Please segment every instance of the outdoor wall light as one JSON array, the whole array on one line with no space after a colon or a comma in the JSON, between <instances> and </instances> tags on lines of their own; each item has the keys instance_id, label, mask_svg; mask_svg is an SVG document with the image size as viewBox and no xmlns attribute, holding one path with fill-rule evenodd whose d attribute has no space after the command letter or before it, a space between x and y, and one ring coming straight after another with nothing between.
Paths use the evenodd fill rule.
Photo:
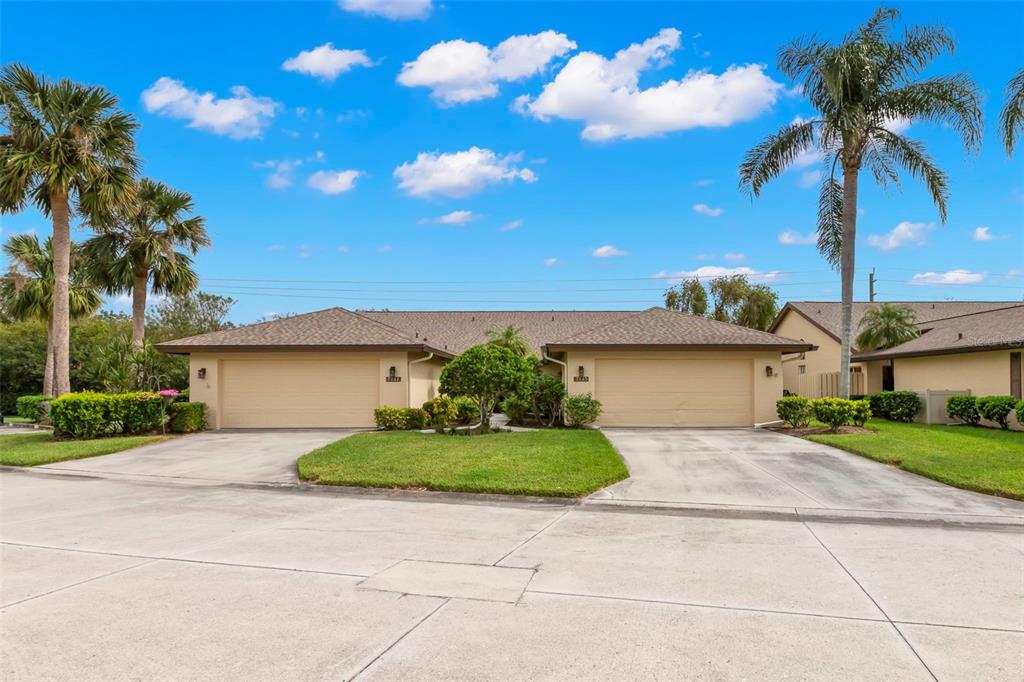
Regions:
<instances>
[{"instance_id":1,"label":"outdoor wall light","mask_svg":"<svg viewBox=\"0 0 1024 682\"><path fill-rule=\"evenodd\" d=\"M205 367L197 369L197 377L200 379L205 379L207 371Z\"/></svg>"},{"instance_id":2,"label":"outdoor wall light","mask_svg":"<svg viewBox=\"0 0 1024 682\"><path fill-rule=\"evenodd\" d=\"M583 365L579 365L581 366L578 366L578 372L577 377L581 378L585 377L585 369Z\"/></svg>"},{"instance_id":3,"label":"outdoor wall light","mask_svg":"<svg viewBox=\"0 0 1024 682\"><path fill-rule=\"evenodd\" d=\"M389 383L396 382L401 382L401 377L397 375L397 370L395 366L391 366L388 370L388 373L385 379L385 381Z\"/></svg>"},{"instance_id":4,"label":"outdoor wall light","mask_svg":"<svg viewBox=\"0 0 1024 682\"><path fill-rule=\"evenodd\" d=\"M772 377L773 375L773 366L769 365L765 367L765 372L767 377Z\"/></svg>"},{"instance_id":5,"label":"outdoor wall light","mask_svg":"<svg viewBox=\"0 0 1024 682\"><path fill-rule=\"evenodd\" d=\"M388 371L389 378L394 379L396 376L396 368L395 366L391 366Z\"/></svg>"}]
</instances>

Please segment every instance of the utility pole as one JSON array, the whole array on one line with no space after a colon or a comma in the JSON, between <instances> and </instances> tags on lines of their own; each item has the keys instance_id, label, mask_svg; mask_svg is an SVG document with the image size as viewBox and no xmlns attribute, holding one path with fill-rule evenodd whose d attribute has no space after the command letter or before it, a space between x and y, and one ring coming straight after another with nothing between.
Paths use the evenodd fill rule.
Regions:
<instances>
[{"instance_id":1,"label":"utility pole","mask_svg":"<svg viewBox=\"0 0 1024 682\"><path fill-rule=\"evenodd\" d=\"M874 302L875 298L875 270L873 267L869 275L869 302Z\"/></svg>"}]
</instances>

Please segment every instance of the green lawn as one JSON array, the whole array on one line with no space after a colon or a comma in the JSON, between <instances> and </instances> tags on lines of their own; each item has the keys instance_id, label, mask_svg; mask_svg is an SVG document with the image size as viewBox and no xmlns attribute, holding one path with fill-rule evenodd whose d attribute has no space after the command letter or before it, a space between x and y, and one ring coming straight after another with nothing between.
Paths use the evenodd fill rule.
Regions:
<instances>
[{"instance_id":1,"label":"green lawn","mask_svg":"<svg viewBox=\"0 0 1024 682\"><path fill-rule=\"evenodd\" d=\"M401 432L380 432L356 434L304 455L298 460L299 478L326 484L373 487L568 497L582 496L627 477L628 470L603 434L592 430L542 430L533 432L508 432L470 436L454 436Z\"/></svg>"},{"instance_id":2,"label":"green lawn","mask_svg":"<svg viewBox=\"0 0 1024 682\"><path fill-rule=\"evenodd\" d=\"M1024 433L958 425L943 425L907 424L873 419L867 425L875 434L820 434L807 437L812 440L823 443L879 461L899 466L903 469L960 488L1017 499L1024 499Z\"/></svg>"},{"instance_id":3,"label":"green lawn","mask_svg":"<svg viewBox=\"0 0 1024 682\"><path fill-rule=\"evenodd\" d=\"M91 440L55 440L49 431L44 432L29 432L10 435L0 435L0 465L33 466L114 453L161 440L163 436L130 436L103 438Z\"/></svg>"},{"instance_id":4,"label":"green lawn","mask_svg":"<svg viewBox=\"0 0 1024 682\"><path fill-rule=\"evenodd\" d=\"M10 424L24 424L33 423L30 419L16 415L4 415L4 422Z\"/></svg>"}]
</instances>

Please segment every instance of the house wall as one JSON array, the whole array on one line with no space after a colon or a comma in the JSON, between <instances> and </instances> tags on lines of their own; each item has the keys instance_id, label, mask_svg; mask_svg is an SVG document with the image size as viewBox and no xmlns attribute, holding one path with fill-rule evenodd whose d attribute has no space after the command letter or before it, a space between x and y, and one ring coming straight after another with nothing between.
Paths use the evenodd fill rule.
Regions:
<instances>
[{"instance_id":1,"label":"house wall","mask_svg":"<svg viewBox=\"0 0 1024 682\"><path fill-rule=\"evenodd\" d=\"M420 407L424 403L435 398L439 395L439 377L446 361L436 356L432 360L409 365L409 407ZM426 357L425 353L410 354L410 361Z\"/></svg>"},{"instance_id":2,"label":"house wall","mask_svg":"<svg viewBox=\"0 0 1024 682\"><path fill-rule=\"evenodd\" d=\"M805 365L805 375L839 372L841 357L841 346L833 337L820 329L800 314L789 309L773 333L784 337L806 341L819 347L818 349L801 354L784 354L783 359L783 388L792 393L799 393L799 365ZM851 363L851 367L863 367L862 363ZM867 392L872 392L870 385L871 381L869 378ZM880 373L878 381L880 387Z\"/></svg>"},{"instance_id":3,"label":"house wall","mask_svg":"<svg viewBox=\"0 0 1024 682\"><path fill-rule=\"evenodd\" d=\"M751 394L753 421L759 423L777 420L776 401L782 396L783 384L781 354L776 352L722 351L676 352L670 351L572 351L566 352L568 392L573 395L588 393L596 397L600 380L596 361L604 359L653 359L668 363L678 360L698 361L712 363L726 359L743 359L751 361ZM583 382L573 380L582 364L587 381ZM772 369L772 376L768 378L766 370L769 365ZM713 391L714 386L708 386L707 391Z\"/></svg>"},{"instance_id":4,"label":"house wall","mask_svg":"<svg viewBox=\"0 0 1024 682\"><path fill-rule=\"evenodd\" d=\"M217 429L221 427L222 398L221 393L221 366L224 361L234 359L280 363L292 360L309 360L341 357L353 359L362 358L375 358L379 364L378 381L379 406L408 407L410 395L414 393L418 397L422 393L414 392L413 385L429 384L430 379L411 382L409 362L410 356L422 357L422 353L412 354L405 352L371 353L265 352L199 353L190 355L189 386L191 401L205 403L208 428ZM401 381L388 381L389 371L393 365ZM426 375L439 374L440 369L424 369ZM200 368L205 368L206 374L204 380L198 377ZM273 391L273 386L268 386L267 391ZM425 399L413 404L419 406ZM421 366L415 364L413 371ZM417 387L416 392L425 390Z\"/></svg>"}]
</instances>

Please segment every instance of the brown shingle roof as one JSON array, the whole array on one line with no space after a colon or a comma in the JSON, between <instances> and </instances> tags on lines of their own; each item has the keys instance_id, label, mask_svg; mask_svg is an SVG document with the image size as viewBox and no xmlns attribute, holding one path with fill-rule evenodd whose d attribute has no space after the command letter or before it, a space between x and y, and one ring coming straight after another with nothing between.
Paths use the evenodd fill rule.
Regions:
<instances>
[{"instance_id":1,"label":"brown shingle roof","mask_svg":"<svg viewBox=\"0 0 1024 682\"><path fill-rule=\"evenodd\" d=\"M922 355L930 355L1024 347L1024 305L1019 304L1013 307L956 316L921 324L922 336L890 349L854 355L855 360L878 359Z\"/></svg>"},{"instance_id":2,"label":"brown shingle roof","mask_svg":"<svg viewBox=\"0 0 1024 682\"><path fill-rule=\"evenodd\" d=\"M553 339L569 336L635 313L630 311L387 311L360 311L361 315L404 331L408 335L418 336L424 342L455 354L460 353L470 346L487 341L486 332L491 329L502 329L509 325L520 328L529 341L532 352L539 353L542 345Z\"/></svg>"},{"instance_id":3,"label":"brown shingle roof","mask_svg":"<svg viewBox=\"0 0 1024 682\"><path fill-rule=\"evenodd\" d=\"M599 327L549 342L547 346L553 349L583 346L610 347L655 346L677 348L711 348L724 346L750 348L765 348L789 351L804 351L814 348L811 344L744 327L656 307L644 311L628 314Z\"/></svg>"},{"instance_id":4,"label":"brown shingle roof","mask_svg":"<svg viewBox=\"0 0 1024 682\"><path fill-rule=\"evenodd\" d=\"M889 303L907 306L914 310L918 324L935 320L1016 306L1020 301L893 301ZM841 303L832 301L793 301L786 303L768 331L774 331L787 313L792 310L800 314L838 341L841 333ZM856 336L862 317L869 308L882 302L853 302L852 323L853 335Z\"/></svg>"},{"instance_id":5,"label":"brown shingle roof","mask_svg":"<svg viewBox=\"0 0 1024 682\"><path fill-rule=\"evenodd\" d=\"M285 348L308 349L340 347L374 349L399 348L414 348L432 350L427 343L381 322L341 308L330 309L159 343L157 349L167 352L190 352L205 348L230 349Z\"/></svg>"}]
</instances>

